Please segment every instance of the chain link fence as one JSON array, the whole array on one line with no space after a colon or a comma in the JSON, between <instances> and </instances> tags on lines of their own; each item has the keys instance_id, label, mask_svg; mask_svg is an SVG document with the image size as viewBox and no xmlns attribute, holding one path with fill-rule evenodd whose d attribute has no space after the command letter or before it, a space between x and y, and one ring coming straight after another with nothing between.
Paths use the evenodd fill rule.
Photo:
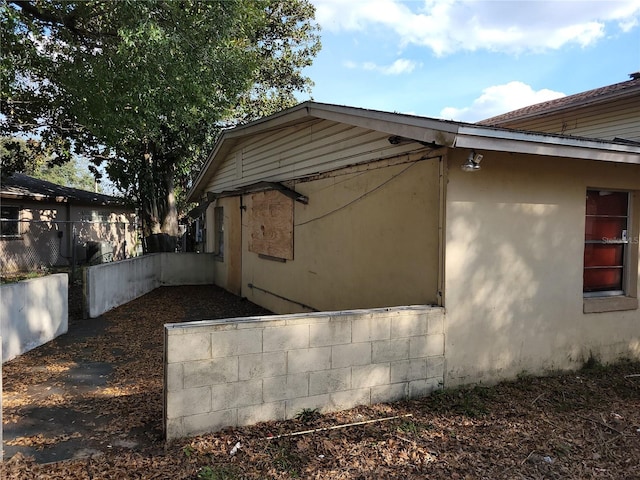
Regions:
<instances>
[{"instance_id":1,"label":"chain link fence","mask_svg":"<svg viewBox=\"0 0 640 480\"><path fill-rule=\"evenodd\" d=\"M2 234L0 238L0 275L4 278L64 270L70 272L72 281L80 278L79 269L84 266L120 260L141 254L138 226L134 223L105 220L76 220L72 221L23 219L11 220L3 219Z\"/></svg>"}]
</instances>

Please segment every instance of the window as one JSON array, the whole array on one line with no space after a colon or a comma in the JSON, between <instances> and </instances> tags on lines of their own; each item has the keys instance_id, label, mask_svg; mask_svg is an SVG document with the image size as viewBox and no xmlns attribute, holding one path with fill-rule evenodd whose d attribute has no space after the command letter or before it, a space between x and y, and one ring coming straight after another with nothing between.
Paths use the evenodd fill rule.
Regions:
<instances>
[{"instance_id":1,"label":"window","mask_svg":"<svg viewBox=\"0 0 640 480\"><path fill-rule=\"evenodd\" d=\"M585 243L584 254L583 288L584 296L589 297L621 295L625 294L625 279L627 274L630 218L629 217L629 192L594 190L588 190L586 201Z\"/></svg>"},{"instance_id":2,"label":"window","mask_svg":"<svg viewBox=\"0 0 640 480\"><path fill-rule=\"evenodd\" d=\"M215 242L215 254L221 258L224 258L224 211L223 207L214 207L214 220Z\"/></svg>"},{"instance_id":3,"label":"window","mask_svg":"<svg viewBox=\"0 0 640 480\"><path fill-rule=\"evenodd\" d=\"M0 237L13 238L20 236L20 223L19 221L20 207L16 206L8 206L4 205L0 207Z\"/></svg>"}]
</instances>

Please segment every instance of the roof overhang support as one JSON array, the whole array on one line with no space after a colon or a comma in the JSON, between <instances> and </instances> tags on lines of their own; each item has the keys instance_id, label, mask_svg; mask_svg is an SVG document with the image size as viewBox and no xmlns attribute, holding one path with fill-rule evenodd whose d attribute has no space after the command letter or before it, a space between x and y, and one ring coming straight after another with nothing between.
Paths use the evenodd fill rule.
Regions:
<instances>
[{"instance_id":1,"label":"roof overhang support","mask_svg":"<svg viewBox=\"0 0 640 480\"><path fill-rule=\"evenodd\" d=\"M281 183L264 181L258 183L239 188L231 191L225 191L215 195L217 198L221 198L265 191L275 190L280 192L286 196L293 199L293 200L306 205L309 201L308 197L299 193L294 190L287 187Z\"/></svg>"}]
</instances>

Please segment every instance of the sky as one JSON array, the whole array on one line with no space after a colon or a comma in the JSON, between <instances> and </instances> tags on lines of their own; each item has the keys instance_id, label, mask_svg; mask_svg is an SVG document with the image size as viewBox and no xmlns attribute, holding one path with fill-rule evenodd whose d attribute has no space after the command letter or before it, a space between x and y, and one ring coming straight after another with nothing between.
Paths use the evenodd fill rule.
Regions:
<instances>
[{"instance_id":1,"label":"sky","mask_svg":"<svg viewBox=\"0 0 640 480\"><path fill-rule=\"evenodd\" d=\"M321 28L322 49L305 73L315 82L311 96L314 101L423 116L473 122L529 105L628 80L631 73L640 71L640 0L409 0L310 0L316 8L316 20Z\"/></svg>"}]
</instances>

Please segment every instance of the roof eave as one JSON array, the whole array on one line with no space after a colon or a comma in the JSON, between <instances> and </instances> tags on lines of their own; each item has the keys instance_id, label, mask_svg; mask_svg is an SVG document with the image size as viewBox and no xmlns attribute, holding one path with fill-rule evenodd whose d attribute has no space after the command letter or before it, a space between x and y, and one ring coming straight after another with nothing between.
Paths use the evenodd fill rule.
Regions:
<instances>
[{"instance_id":1,"label":"roof eave","mask_svg":"<svg viewBox=\"0 0 640 480\"><path fill-rule=\"evenodd\" d=\"M482 150L529 154L621 163L640 164L640 147L582 138L576 138L556 136L526 132L502 130L491 128L461 126L456 139L456 147Z\"/></svg>"}]
</instances>

